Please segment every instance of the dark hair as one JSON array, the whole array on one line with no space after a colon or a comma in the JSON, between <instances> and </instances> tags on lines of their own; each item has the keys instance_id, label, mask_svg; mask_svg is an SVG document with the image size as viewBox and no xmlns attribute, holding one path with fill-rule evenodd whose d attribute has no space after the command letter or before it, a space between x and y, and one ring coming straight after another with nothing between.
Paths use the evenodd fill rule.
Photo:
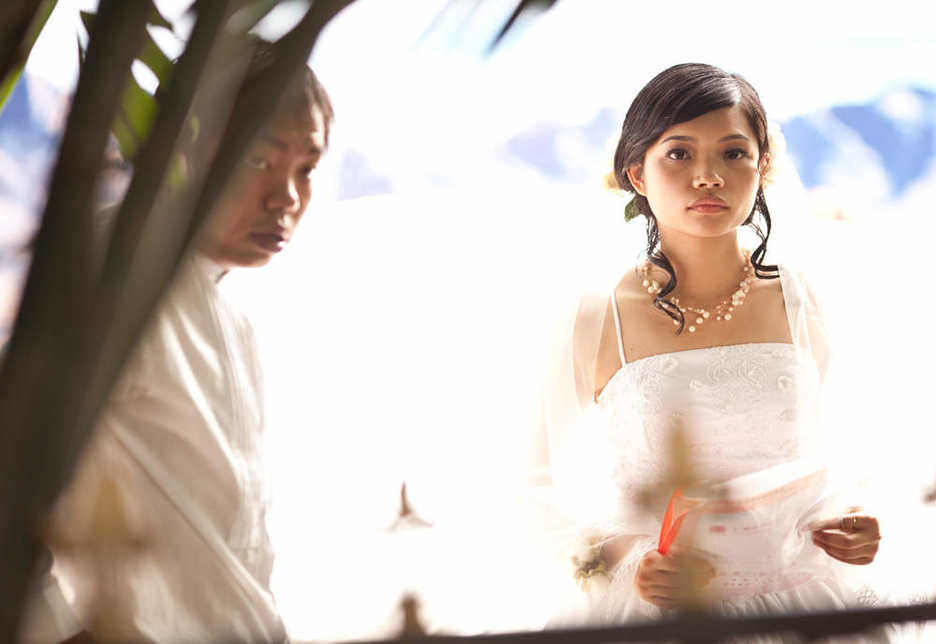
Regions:
<instances>
[{"instance_id":1,"label":"dark hair","mask_svg":"<svg viewBox=\"0 0 936 644\"><path fill-rule=\"evenodd\" d=\"M324 138L326 146L328 145L330 130L334 117L334 111L328 94L312 70L304 64L301 69L289 82L277 102L275 110L271 113L271 119L289 115L308 116L317 108L321 111L325 127ZM250 43L251 55L247 71L233 104L231 122L237 123L243 111L249 108L251 91L259 84L275 63L272 46L269 42L253 36Z\"/></svg>"},{"instance_id":2,"label":"dark hair","mask_svg":"<svg viewBox=\"0 0 936 644\"><path fill-rule=\"evenodd\" d=\"M662 269L670 276L668 283L655 295L654 306L679 323L678 333L683 331L684 317L676 305L665 297L675 289L677 283L674 268L660 247L660 234L656 218L647 199L636 192L625 171L630 167L643 163L647 151L671 126L689 121L712 111L737 105L741 107L757 140L760 158L769 152L766 114L756 90L742 77L706 64L686 63L673 66L658 74L636 96L626 115L614 157L614 176L620 188L634 194L635 205L647 220L647 255L650 262ZM771 219L762 188L758 188L753 209L742 225L750 225L761 241L750 257L757 278L768 279L778 277L778 266L763 263L771 227ZM764 223L763 229L754 218L759 213Z\"/></svg>"},{"instance_id":3,"label":"dark hair","mask_svg":"<svg viewBox=\"0 0 936 644\"><path fill-rule=\"evenodd\" d=\"M305 64L289 81L279 97L272 99L263 92L264 82L275 61L271 43L251 35L247 42L232 47L227 58L229 62L203 85L192 109L190 140L183 155L183 167L205 168L213 162L214 147L201 145L199 139L203 121L217 131L217 136L240 130L253 111L263 109L268 121L290 115L308 119L317 107L323 115L324 141L327 147L334 113L329 96L311 69ZM226 123L219 122L214 101L233 93L234 98Z\"/></svg>"}]
</instances>

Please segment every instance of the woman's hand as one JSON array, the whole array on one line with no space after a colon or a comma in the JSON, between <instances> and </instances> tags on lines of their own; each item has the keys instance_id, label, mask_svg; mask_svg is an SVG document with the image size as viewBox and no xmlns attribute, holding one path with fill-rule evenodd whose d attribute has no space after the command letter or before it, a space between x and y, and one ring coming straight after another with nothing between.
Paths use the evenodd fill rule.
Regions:
<instances>
[{"instance_id":1,"label":"woman's hand","mask_svg":"<svg viewBox=\"0 0 936 644\"><path fill-rule=\"evenodd\" d=\"M715 570L707 561L693 554L680 551L674 548L665 556L654 550L649 551L641 558L635 577L635 585L641 598L659 607L667 609L678 607L685 604L688 598L692 597L697 590L708 584L715 575Z\"/></svg>"},{"instance_id":2,"label":"woman's hand","mask_svg":"<svg viewBox=\"0 0 936 644\"><path fill-rule=\"evenodd\" d=\"M867 565L873 561L878 550L881 535L878 522L873 516L850 514L842 517L821 522L813 527L813 542L833 558L846 563L856 565Z\"/></svg>"}]
</instances>

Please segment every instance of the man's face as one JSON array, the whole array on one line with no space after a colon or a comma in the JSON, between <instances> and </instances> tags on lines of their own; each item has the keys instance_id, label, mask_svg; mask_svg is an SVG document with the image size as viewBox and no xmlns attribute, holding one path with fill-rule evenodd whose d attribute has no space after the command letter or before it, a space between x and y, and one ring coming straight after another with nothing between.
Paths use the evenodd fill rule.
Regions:
<instances>
[{"instance_id":1,"label":"man's face","mask_svg":"<svg viewBox=\"0 0 936 644\"><path fill-rule=\"evenodd\" d=\"M238 167L217 205L199 246L204 254L226 269L237 267L255 267L264 265L290 241L310 199L312 174L325 150L325 125L322 113L316 105L310 113L300 116L289 114L278 118L262 130Z\"/></svg>"}]
</instances>

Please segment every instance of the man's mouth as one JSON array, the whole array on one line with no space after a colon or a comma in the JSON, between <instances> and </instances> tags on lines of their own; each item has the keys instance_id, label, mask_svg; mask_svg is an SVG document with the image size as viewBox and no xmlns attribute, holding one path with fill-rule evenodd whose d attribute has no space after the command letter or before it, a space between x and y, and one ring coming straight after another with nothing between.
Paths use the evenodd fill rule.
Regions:
<instances>
[{"instance_id":1,"label":"man's mouth","mask_svg":"<svg viewBox=\"0 0 936 644\"><path fill-rule=\"evenodd\" d=\"M262 248L270 252L276 253L285 248L287 241L282 235L270 233L250 233L250 238L253 242Z\"/></svg>"}]
</instances>

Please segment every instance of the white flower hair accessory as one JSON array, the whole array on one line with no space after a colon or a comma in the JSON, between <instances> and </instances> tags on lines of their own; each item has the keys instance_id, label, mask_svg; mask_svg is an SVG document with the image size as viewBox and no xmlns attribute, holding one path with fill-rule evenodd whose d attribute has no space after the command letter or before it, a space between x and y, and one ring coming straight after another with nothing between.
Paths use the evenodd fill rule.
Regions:
<instances>
[{"instance_id":1,"label":"white flower hair accessory","mask_svg":"<svg viewBox=\"0 0 936 644\"><path fill-rule=\"evenodd\" d=\"M769 149L766 166L761 173L763 187L768 187L775 184L783 175L789 162L785 138L778 123L769 120L767 131L767 138Z\"/></svg>"}]
</instances>

